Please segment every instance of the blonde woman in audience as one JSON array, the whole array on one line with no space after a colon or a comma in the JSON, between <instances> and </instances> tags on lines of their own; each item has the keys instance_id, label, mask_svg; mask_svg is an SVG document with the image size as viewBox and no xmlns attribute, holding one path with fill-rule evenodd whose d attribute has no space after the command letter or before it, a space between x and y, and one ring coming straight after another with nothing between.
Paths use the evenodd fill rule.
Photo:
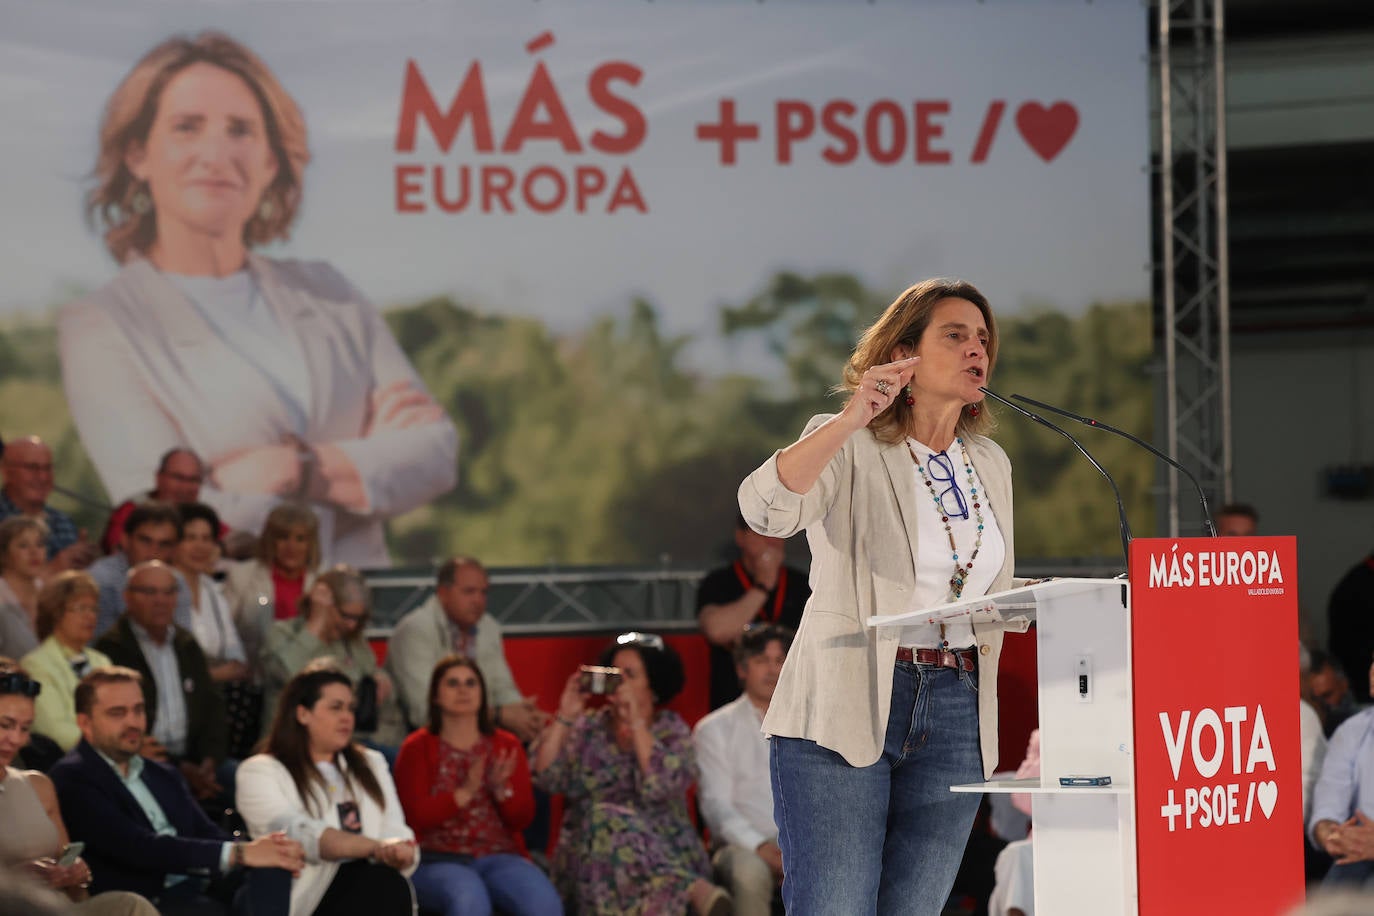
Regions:
<instances>
[{"instance_id":1,"label":"blonde woman in audience","mask_svg":"<svg viewBox=\"0 0 1374 916\"><path fill-rule=\"evenodd\" d=\"M17 752L27 743L35 718L35 698L43 694L44 687L10 659L0 657L0 826L0 866L9 867L66 896L80 916L158 916L151 903L136 894L115 891L90 896L91 873L89 866L79 856L65 866L59 861L69 841L52 781L40 772L11 768Z\"/></svg>"},{"instance_id":2,"label":"blonde woman in audience","mask_svg":"<svg viewBox=\"0 0 1374 916\"><path fill-rule=\"evenodd\" d=\"M224 587L250 667L255 669L268 632L274 621L290 619L297 615L301 599L310 589L320 562L319 523L311 509L300 503L282 503L269 513L257 545L256 558L229 567Z\"/></svg>"},{"instance_id":3,"label":"blonde woman in audience","mask_svg":"<svg viewBox=\"0 0 1374 916\"><path fill-rule=\"evenodd\" d=\"M17 657L25 654L37 646L36 627L38 596L42 584L40 578L46 563L46 529L40 521L24 516L14 516L0 522L0 653Z\"/></svg>"},{"instance_id":4,"label":"blonde woman in audience","mask_svg":"<svg viewBox=\"0 0 1374 916\"><path fill-rule=\"evenodd\" d=\"M84 571L69 570L59 574L44 586L39 597L38 636L44 641L21 660L24 667L44 688L36 700L34 731L53 740L65 751L70 751L82 737L76 721L74 702L77 683L91 668L111 665L109 657L86 644L94 637L98 612L98 587L94 579Z\"/></svg>"}]
</instances>

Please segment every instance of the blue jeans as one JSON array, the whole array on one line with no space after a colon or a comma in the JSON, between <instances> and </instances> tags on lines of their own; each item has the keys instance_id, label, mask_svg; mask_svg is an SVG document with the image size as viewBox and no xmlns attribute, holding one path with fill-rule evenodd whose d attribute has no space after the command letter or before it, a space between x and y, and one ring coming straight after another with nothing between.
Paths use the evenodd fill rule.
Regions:
<instances>
[{"instance_id":1,"label":"blue jeans","mask_svg":"<svg viewBox=\"0 0 1374 916\"><path fill-rule=\"evenodd\" d=\"M563 910L559 896L545 874L529 860L514 854L495 854L479 857L466 862L443 859L427 859L428 853L422 853L421 863L411 878L420 907L447 916L490 916L494 907L511 916L561 916Z\"/></svg>"},{"instance_id":2,"label":"blue jeans","mask_svg":"<svg viewBox=\"0 0 1374 916\"><path fill-rule=\"evenodd\" d=\"M949 785L983 781L977 710L977 674L898 661L893 674L893 694L882 756L872 766L853 767L835 752L802 738L772 737L770 751L774 809L785 870L782 892L788 916L859 916L863 914L939 915L949 895L982 795L949 792Z\"/></svg>"},{"instance_id":3,"label":"blue jeans","mask_svg":"<svg viewBox=\"0 0 1374 916\"><path fill-rule=\"evenodd\" d=\"M1355 887L1374 888L1374 862L1368 861L1361 861L1342 865L1338 864L1332 866L1326 874L1322 883L1323 887Z\"/></svg>"}]
</instances>

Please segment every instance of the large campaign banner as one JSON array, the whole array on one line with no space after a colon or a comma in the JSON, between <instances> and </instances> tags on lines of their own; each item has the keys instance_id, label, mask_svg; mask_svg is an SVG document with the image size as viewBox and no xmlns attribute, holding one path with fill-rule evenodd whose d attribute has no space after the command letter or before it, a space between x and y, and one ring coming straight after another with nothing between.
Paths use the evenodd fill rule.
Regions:
<instances>
[{"instance_id":1,"label":"large campaign banner","mask_svg":"<svg viewBox=\"0 0 1374 916\"><path fill-rule=\"evenodd\" d=\"M280 499L306 498L321 518L328 557L375 566L472 550L495 564L701 562L729 539L737 481L819 412L839 407L832 388L859 331L906 286L928 276L962 276L988 294L999 317L1004 348L991 384L1065 404L1150 435L1147 18L1139 3L1034 2L810 3L450 0L446 2L0 2L4 237L0 260L0 436L39 433L55 446L60 484L97 504L142 494L167 448L191 447L209 466L203 494L233 526L253 530ZM998 434L1019 473L1017 535L1022 555L1112 554L1116 531L1101 483L1057 442L1006 417ZM1137 529L1149 530L1151 465L1121 444L1095 449L1122 481ZM70 503L85 523L99 524L97 506Z\"/></svg>"}]
</instances>

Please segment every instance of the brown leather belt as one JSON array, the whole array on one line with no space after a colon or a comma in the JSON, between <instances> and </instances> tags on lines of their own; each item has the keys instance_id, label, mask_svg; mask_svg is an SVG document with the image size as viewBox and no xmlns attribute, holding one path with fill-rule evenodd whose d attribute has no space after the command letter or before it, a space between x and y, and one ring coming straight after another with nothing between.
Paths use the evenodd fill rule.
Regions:
<instances>
[{"instance_id":1,"label":"brown leather belt","mask_svg":"<svg viewBox=\"0 0 1374 916\"><path fill-rule=\"evenodd\" d=\"M972 672L976 667L976 657L973 649L961 649L951 650L922 648L898 647L897 660L939 667L947 667Z\"/></svg>"}]
</instances>

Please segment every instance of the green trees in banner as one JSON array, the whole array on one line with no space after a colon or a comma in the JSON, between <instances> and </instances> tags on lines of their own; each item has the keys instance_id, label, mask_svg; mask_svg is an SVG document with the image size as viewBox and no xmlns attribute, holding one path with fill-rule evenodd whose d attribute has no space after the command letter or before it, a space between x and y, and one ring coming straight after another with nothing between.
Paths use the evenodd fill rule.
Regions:
<instances>
[{"instance_id":1,"label":"green trees in banner","mask_svg":"<svg viewBox=\"0 0 1374 916\"><path fill-rule=\"evenodd\" d=\"M720 339L706 342L664 333L653 303L634 299L622 315L601 317L578 331L556 334L539 320L514 314L482 314L444 296L390 309L386 319L431 391L453 418L461 434L458 487L441 499L391 522L391 549L398 565L420 564L455 551L475 552L492 564L614 564L715 562L729 540L739 480L773 451L793 440L811 414L838 409L842 396L831 393L858 333L891 300L892 291L872 291L850 274L803 275L781 272L748 300L718 305ZM1096 303L1076 317L1046 306L999 317L1003 344L993 383L1003 393L1022 392L1105 420L1147 438L1152 435L1151 333L1148 303ZM1107 484L1062 439L994 408L1001 422L994 435L1012 457L1017 483L1017 550L1021 557L1113 556L1118 547ZM54 445L62 486L102 499L104 495L65 410L51 322L16 319L0 331L0 434L38 433ZM1137 531L1152 532L1153 461L1127 443L1106 436L1089 438L1089 447L1116 475ZM54 497L96 536L105 519L99 510ZM705 344L725 355L714 363L691 348Z\"/></svg>"}]
</instances>

